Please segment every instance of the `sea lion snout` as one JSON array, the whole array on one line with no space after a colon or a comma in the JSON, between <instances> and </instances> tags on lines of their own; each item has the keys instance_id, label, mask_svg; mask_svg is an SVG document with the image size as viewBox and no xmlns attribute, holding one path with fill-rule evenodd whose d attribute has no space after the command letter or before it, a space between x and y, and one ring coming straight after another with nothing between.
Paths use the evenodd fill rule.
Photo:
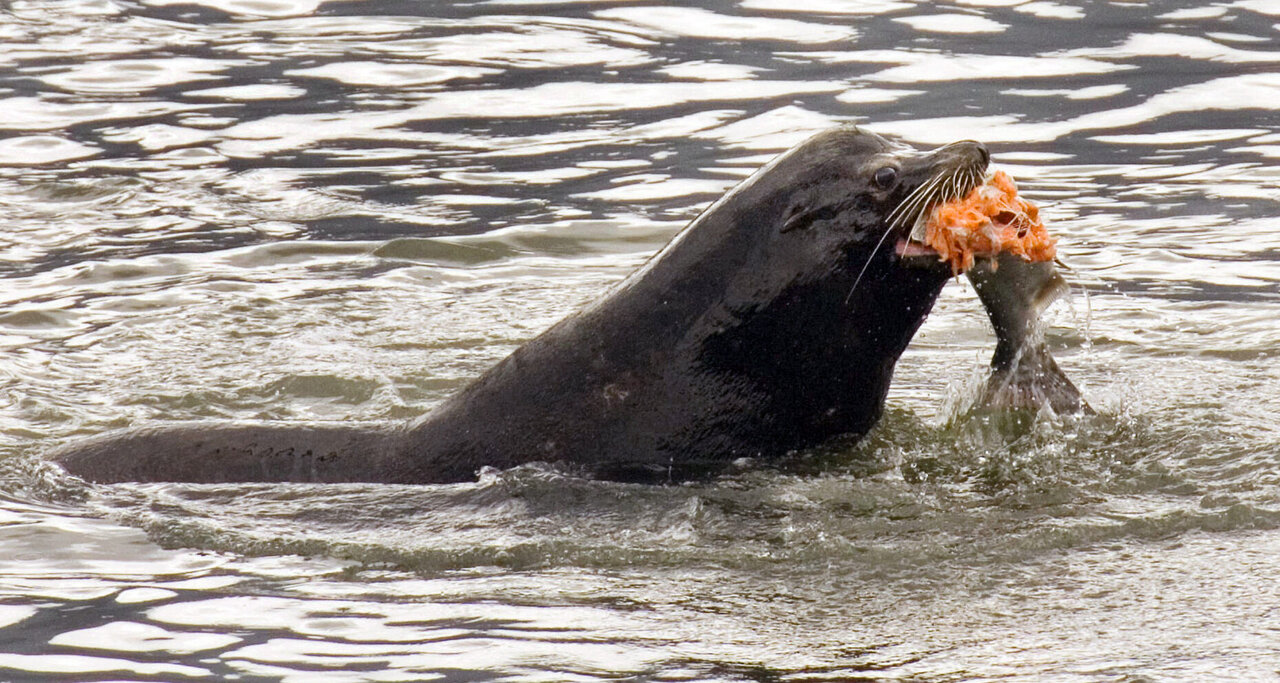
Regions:
<instances>
[{"instance_id":1,"label":"sea lion snout","mask_svg":"<svg viewBox=\"0 0 1280 683\"><path fill-rule=\"evenodd\" d=\"M940 161L946 160L961 166L975 166L985 168L991 161L990 152L983 143L973 140L962 140L944 146L935 151Z\"/></svg>"},{"instance_id":2,"label":"sea lion snout","mask_svg":"<svg viewBox=\"0 0 1280 683\"><path fill-rule=\"evenodd\" d=\"M952 174L957 175L972 174L980 177L985 173L991 159L990 152L984 144L970 139L949 144L934 151L931 155L934 166L942 174Z\"/></svg>"}]
</instances>

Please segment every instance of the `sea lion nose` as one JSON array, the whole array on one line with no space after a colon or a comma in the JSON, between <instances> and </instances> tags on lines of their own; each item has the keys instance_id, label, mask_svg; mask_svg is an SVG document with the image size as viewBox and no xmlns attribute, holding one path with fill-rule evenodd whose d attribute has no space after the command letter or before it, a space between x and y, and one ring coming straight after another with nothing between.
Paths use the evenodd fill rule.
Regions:
<instances>
[{"instance_id":1,"label":"sea lion nose","mask_svg":"<svg viewBox=\"0 0 1280 683\"><path fill-rule=\"evenodd\" d=\"M977 151L982 163L984 166L989 164L991 159L990 152L982 142L974 142Z\"/></svg>"},{"instance_id":2,"label":"sea lion nose","mask_svg":"<svg viewBox=\"0 0 1280 683\"><path fill-rule=\"evenodd\" d=\"M975 157L978 161L984 167L990 163L990 152L983 143L972 140L965 140L954 144L964 153L971 155L971 159Z\"/></svg>"},{"instance_id":3,"label":"sea lion nose","mask_svg":"<svg viewBox=\"0 0 1280 683\"><path fill-rule=\"evenodd\" d=\"M989 151L983 143L972 140L963 140L946 145L938 150L938 159L948 159L952 164L963 165L977 164L984 168L989 164L991 159Z\"/></svg>"}]
</instances>

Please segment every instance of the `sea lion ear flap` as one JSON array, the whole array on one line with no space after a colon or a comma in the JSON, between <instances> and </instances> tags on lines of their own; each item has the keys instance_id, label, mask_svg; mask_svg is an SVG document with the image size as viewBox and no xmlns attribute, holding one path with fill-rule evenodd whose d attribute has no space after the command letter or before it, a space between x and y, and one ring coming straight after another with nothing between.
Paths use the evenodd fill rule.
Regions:
<instances>
[{"instance_id":1,"label":"sea lion ear flap","mask_svg":"<svg viewBox=\"0 0 1280 683\"><path fill-rule=\"evenodd\" d=\"M781 234L806 227L812 222L809 212L802 206L793 206L789 211L780 230Z\"/></svg>"},{"instance_id":2,"label":"sea lion ear flap","mask_svg":"<svg viewBox=\"0 0 1280 683\"><path fill-rule=\"evenodd\" d=\"M835 217L837 210L831 206L823 206L813 209L803 206L793 206L789 211L780 230L783 233L810 227L815 222L821 220L827 220Z\"/></svg>"}]
</instances>

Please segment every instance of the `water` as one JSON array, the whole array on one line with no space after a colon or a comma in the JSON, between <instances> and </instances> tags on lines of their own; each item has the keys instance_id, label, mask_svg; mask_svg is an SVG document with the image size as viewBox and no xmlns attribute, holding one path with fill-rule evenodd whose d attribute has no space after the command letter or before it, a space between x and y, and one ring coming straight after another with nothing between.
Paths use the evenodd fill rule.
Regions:
<instances>
[{"instance_id":1,"label":"water","mask_svg":"<svg viewBox=\"0 0 1280 683\"><path fill-rule=\"evenodd\" d=\"M463 4L300 0L47 0L4 3L0 21L0 549L0 680L543 681L1138 681L1265 680L1280 672L1280 389L1276 260L1280 258L1280 6L1268 0L1223 3L977 0L952 3L741 0L661 7L638 2L504 0ZM111 428L183 420L402 420L420 414L522 342L616 283L725 189L807 134L847 120L927 146L969 137L984 140L1049 219L1076 292L1049 312L1049 345L1100 415L1008 426L958 416L978 384L994 341L976 299L963 282L950 285L898 368L885 422L864 443L820 454L806 471L753 470L687 486L651 487L579 480L538 466L485 474L477 483L448 486L86 486L39 461L51 445Z\"/></svg>"}]
</instances>

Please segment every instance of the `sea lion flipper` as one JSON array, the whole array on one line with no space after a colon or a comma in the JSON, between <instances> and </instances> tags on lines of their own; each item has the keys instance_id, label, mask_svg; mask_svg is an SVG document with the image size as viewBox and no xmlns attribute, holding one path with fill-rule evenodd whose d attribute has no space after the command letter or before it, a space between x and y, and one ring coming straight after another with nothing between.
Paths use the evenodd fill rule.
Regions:
<instances>
[{"instance_id":1,"label":"sea lion flipper","mask_svg":"<svg viewBox=\"0 0 1280 683\"><path fill-rule=\"evenodd\" d=\"M86 440L74 442L48 455L71 474L99 483L138 482L184 482L197 483L294 481L315 482L385 481L393 479L396 431L379 426L369 427L309 425L266 425L246 423L218 424L189 423L162 427L112 431Z\"/></svg>"}]
</instances>

